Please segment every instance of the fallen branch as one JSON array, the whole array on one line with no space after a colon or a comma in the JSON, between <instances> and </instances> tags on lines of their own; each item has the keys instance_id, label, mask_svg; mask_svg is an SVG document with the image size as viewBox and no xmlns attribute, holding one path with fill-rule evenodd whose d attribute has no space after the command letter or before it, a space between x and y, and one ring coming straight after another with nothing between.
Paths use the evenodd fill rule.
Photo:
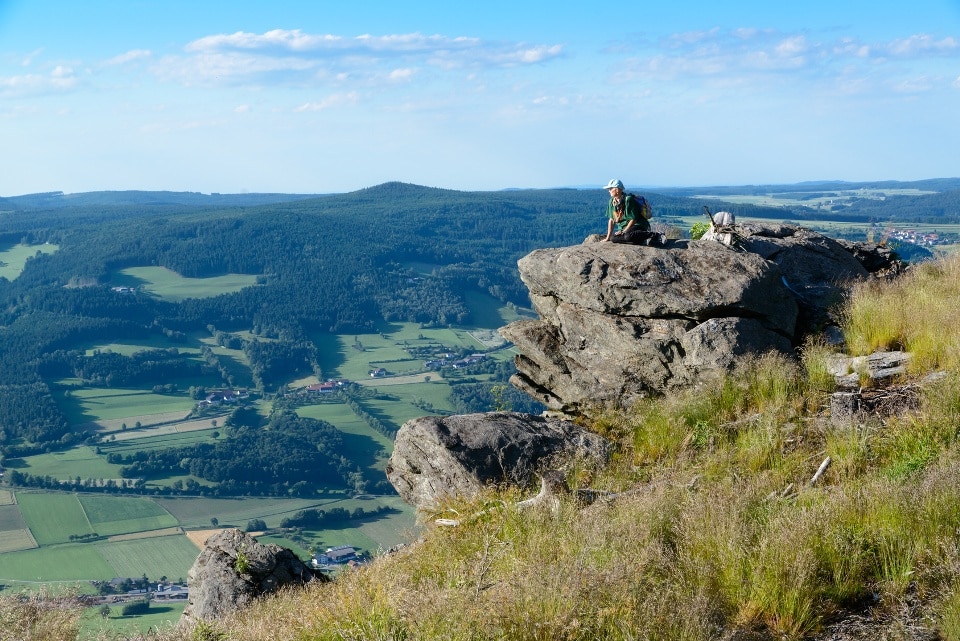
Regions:
<instances>
[{"instance_id":1,"label":"fallen branch","mask_svg":"<svg viewBox=\"0 0 960 641\"><path fill-rule=\"evenodd\" d=\"M820 478L824 474L826 470L829 466L832 460L830 456L827 456L823 461L816 472L810 480L808 484L809 486L813 486Z\"/></svg>"}]
</instances>

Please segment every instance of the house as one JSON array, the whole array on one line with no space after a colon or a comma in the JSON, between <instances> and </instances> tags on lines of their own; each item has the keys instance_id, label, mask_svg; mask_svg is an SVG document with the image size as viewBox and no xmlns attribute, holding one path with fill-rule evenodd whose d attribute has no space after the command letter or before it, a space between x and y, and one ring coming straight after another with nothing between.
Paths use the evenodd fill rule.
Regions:
<instances>
[{"instance_id":1,"label":"house","mask_svg":"<svg viewBox=\"0 0 960 641\"><path fill-rule=\"evenodd\" d=\"M330 380L326 382L309 385L306 389L307 393L317 393L321 394L334 392L339 385L337 381Z\"/></svg>"},{"instance_id":2,"label":"house","mask_svg":"<svg viewBox=\"0 0 960 641\"><path fill-rule=\"evenodd\" d=\"M369 375L373 378L385 377L388 371L383 368L379 367L369 371Z\"/></svg>"},{"instance_id":3,"label":"house","mask_svg":"<svg viewBox=\"0 0 960 641\"><path fill-rule=\"evenodd\" d=\"M329 548L327 549L324 555L320 555L327 558L329 564L345 564L358 559L356 551L354 547L345 545ZM322 564L322 557L320 560Z\"/></svg>"}]
</instances>

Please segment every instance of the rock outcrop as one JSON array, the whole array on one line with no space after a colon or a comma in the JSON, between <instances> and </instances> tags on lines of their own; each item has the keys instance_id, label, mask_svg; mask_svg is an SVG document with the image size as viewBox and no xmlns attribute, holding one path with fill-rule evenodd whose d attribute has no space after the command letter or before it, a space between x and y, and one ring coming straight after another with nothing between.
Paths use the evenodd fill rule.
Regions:
<instances>
[{"instance_id":1,"label":"rock outcrop","mask_svg":"<svg viewBox=\"0 0 960 641\"><path fill-rule=\"evenodd\" d=\"M472 498L487 486L501 484L528 485L540 471L574 459L603 463L609 457L611 446L608 441L569 422L557 419L510 412L417 418L406 422L398 432L393 453L386 469L387 476L404 501L420 509L436 507L444 498L460 497Z\"/></svg>"},{"instance_id":2,"label":"rock outcrop","mask_svg":"<svg viewBox=\"0 0 960 641\"><path fill-rule=\"evenodd\" d=\"M304 584L313 580L327 580L300 561L292 551L277 545L264 545L237 529L226 529L211 536L188 573L189 601L180 619L180 626L192 626L201 621L213 621L223 618L260 596L274 592L284 586L294 584Z\"/></svg>"},{"instance_id":3,"label":"rock outcrop","mask_svg":"<svg viewBox=\"0 0 960 641\"><path fill-rule=\"evenodd\" d=\"M792 225L737 225L737 250L712 241L671 241L665 249L587 241L579 246L536 250L519 261L519 270L540 319L517 321L500 330L519 350L513 384L551 409L572 414L589 414L597 406L628 406L642 396L702 382L732 368L744 355L771 351L790 352L805 333L830 323L832 307L841 300L847 282L869 274L849 249L826 237Z\"/></svg>"}]
</instances>

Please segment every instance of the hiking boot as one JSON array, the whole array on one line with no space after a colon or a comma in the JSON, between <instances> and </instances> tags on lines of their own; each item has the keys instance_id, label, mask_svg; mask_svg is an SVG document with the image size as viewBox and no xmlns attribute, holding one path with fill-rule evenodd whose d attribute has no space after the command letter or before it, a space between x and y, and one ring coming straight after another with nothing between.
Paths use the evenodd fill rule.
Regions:
<instances>
[{"instance_id":1,"label":"hiking boot","mask_svg":"<svg viewBox=\"0 0 960 641\"><path fill-rule=\"evenodd\" d=\"M651 244L658 247L665 247L667 239L664 233L657 233L652 240Z\"/></svg>"}]
</instances>

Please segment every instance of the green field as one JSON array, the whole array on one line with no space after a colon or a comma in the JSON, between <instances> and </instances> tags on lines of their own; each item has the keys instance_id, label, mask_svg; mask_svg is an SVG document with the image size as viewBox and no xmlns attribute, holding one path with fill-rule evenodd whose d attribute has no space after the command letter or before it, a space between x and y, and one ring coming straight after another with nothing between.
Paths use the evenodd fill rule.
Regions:
<instances>
[{"instance_id":1,"label":"green field","mask_svg":"<svg viewBox=\"0 0 960 641\"><path fill-rule=\"evenodd\" d=\"M7 583L12 581L25 582L29 585L35 582L108 580L116 576L112 568L103 557L95 544L89 543L75 543L0 554L0 582Z\"/></svg>"},{"instance_id":2,"label":"green field","mask_svg":"<svg viewBox=\"0 0 960 641\"><path fill-rule=\"evenodd\" d=\"M393 373L411 371L411 362L418 362L422 359L412 359L406 347L440 345L455 349L481 350L485 347L470 335L468 330L447 328L435 329L421 328L417 323L392 323L383 327L379 333L334 335L323 333L313 336L320 355L320 365L326 377L341 378L354 381L370 380L369 371L379 366Z\"/></svg>"},{"instance_id":3,"label":"green field","mask_svg":"<svg viewBox=\"0 0 960 641\"><path fill-rule=\"evenodd\" d=\"M140 288L164 300L178 302L188 298L205 298L227 293L232 293L256 284L257 275L231 274L208 278L186 278L165 267L149 266L127 268L113 274L111 280L112 285Z\"/></svg>"},{"instance_id":4,"label":"green field","mask_svg":"<svg viewBox=\"0 0 960 641\"><path fill-rule=\"evenodd\" d=\"M80 495L79 500L93 529L102 536L106 536L155 530L171 527L178 525L178 520L151 499L135 497L113 497L94 495Z\"/></svg>"},{"instance_id":5,"label":"green field","mask_svg":"<svg viewBox=\"0 0 960 641\"><path fill-rule=\"evenodd\" d=\"M103 352L109 352L129 356L142 351L162 349L177 349L180 353L200 355L200 349L196 344L176 342L161 334L153 334L147 337L132 339L121 339L106 343L93 343L88 345L85 350L85 355L90 356L96 351Z\"/></svg>"},{"instance_id":6,"label":"green field","mask_svg":"<svg viewBox=\"0 0 960 641\"><path fill-rule=\"evenodd\" d=\"M38 253L48 254L56 252L59 248L57 245L50 244L34 245L27 245L19 244L0 251L0 276L10 281L15 280L21 273L28 259L34 256Z\"/></svg>"},{"instance_id":7,"label":"green field","mask_svg":"<svg viewBox=\"0 0 960 641\"><path fill-rule=\"evenodd\" d=\"M24 520L30 528L37 543L41 546L68 542L71 535L81 535L90 534L94 532L77 496L73 494L48 493L17 491L17 500Z\"/></svg>"},{"instance_id":8,"label":"green field","mask_svg":"<svg viewBox=\"0 0 960 641\"><path fill-rule=\"evenodd\" d=\"M151 630L158 631L168 630L177 623L185 607L186 602L172 602L152 601L147 614L134 617L121 615L121 606L117 605L111 606L111 613L105 620L101 615L99 606L87 608L81 620L81 626L78 636L78 641L83 641L107 638L111 639L128 638L146 633Z\"/></svg>"},{"instance_id":9,"label":"green field","mask_svg":"<svg viewBox=\"0 0 960 641\"><path fill-rule=\"evenodd\" d=\"M326 421L334 425L341 433L344 451L349 453L350 458L362 469L367 470L371 475L376 474L381 475L386 461L382 457L392 452L393 444L391 440L371 428L346 405L341 403L325 403L317 405L305 406L296 409L300 416Z\"/></svg>"},{"instance_id":10,"label":"green field","mask_svg":"<svg viewBox=\"0 0 960 641\"><path fill-rule=\"evenodd\" d=\"M114 453L125 455L138 451L147 451L175 447L180 447L202 442L215 442L216 440L213 436L214 431L222 434L224 428L210 428L210 429L171 433L133 438L104 442L99 446L104 455ZM124 437L132 437L133 433L127 432Z\"/></svg>"},{"instance_id":11,"label":"green field","mask_svg":"<svg viewBox=\"0 0 960 641\"><path fill-rule=\"evenodd\" d=\"M189 398L185 392L177 395L156 394L148 390L108 388L85 388L81 389L64 389L54 390L54 398L69 422L75 426L94 421L131 418L147 415L180 412L185 416L195 407L195 401ZM134 420L127 425L132 428L136 420Z\"/></svg>"},{"instance_id":12,"label":"green field","mask_svg":"<svg viewBox=\"0 0 960 641\"><path fill-rule=\"evenodd\" d=\"M244 530L250 518L263 518L269 527L278 527L281 519L298 511L322 504L322 501L301 499L267 498L206 498L179 497L175 498L157 498L156 503L174 516L184 528L211 528L210 518L214 517L218 519L220 527L237 527Z\"/></svg>"},{"instance_id":13,"label":"green field","mask_svg":"<svg viewBox=\"0 0 960 641\"><path fill-rule=\"evenodd\" d=\"M58 480L69 480L78 477L82 479L120 479L120 466L107 463L104 457L96 454L93 448L89 446L77 446L72 449L63 451L34 455L8 463L9 467L32 475L49 476Z\"/></svg>"},{"instance_id":14,"label":"green field","mask_svg":"<svg viewBox=\"0 0 960 641\"><path fill-rule=\"evenodd\" d=\"M139 577L145 575L154 580L164 576L171 580L185 579L188 571L201 551L184 535L177 535L121 541L97 543L96 547L113 572L114 577Z\"/></svg>"}]
</instances>

